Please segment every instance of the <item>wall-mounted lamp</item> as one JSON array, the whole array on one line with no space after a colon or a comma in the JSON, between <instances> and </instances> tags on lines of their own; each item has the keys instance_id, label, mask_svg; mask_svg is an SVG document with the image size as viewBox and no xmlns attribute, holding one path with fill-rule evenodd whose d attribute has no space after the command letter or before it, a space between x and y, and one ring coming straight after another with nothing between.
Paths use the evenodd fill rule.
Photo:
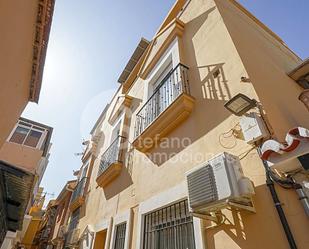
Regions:
<instances>
[{"instance_id":1,"label":"wall-mounted lamp","mask_svg":"<svg viewBox=\"0 0 309 249\"><path fill-rule=\"evenodd\" d=\"M246 96L246 95L239 93L231 99L226 103L225 103L224 107L228 110L234 114L238 116L241 116L251 109L257 106L257 101Z\"/></svg>"},{"instance_id":2,"label":"wall-mounted lamp","mask_svg":"<svg viewBox=\"0 0 309 249\"><path fill-rule=\"evenodd\" d=\"M305 105L309 112L309 89L307 89L303 91L299 96L299 100Z\"/></svg>"}]
</instances>

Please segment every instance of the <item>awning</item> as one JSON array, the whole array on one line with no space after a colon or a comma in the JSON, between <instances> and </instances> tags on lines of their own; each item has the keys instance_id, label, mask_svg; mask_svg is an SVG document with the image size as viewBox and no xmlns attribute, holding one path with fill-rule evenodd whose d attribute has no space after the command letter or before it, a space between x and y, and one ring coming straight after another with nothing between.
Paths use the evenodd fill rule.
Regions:
<instances>
[{"instance_id":1,"label":"awning","mask_svg":"<svg viewBox=\"0 0 309 249\"><path fill-rule=\"evenodd\" d=\"M290 72L288 74L291 78L295 80L301 87L305 89L309 89L309 58L308 58L301 63L301 64L296 67Z\"/></svg>"},{"instance_id":2,"label":"awning","mask_svg":"<svg viewBox=\"0 0 309 249\"><path fill-rule=\"evenodd\" d=\"M22 230L22 228L25 212L33 189L34 175L30 173L2 161L0 161L0 211L3 219L2 220L5 224L5 228L10 231Z\"/></svg>"},{"instance_id":3,"label":"awning","mask_svg":"<svg viewBox=\"0 0 309 249\"><path fill-rule=\"evenodd\" d=\"M150 42L143 38L142 38L139 43L132 55L130 59L126 65L118 80L119 83L124 83L127 79L134 68L143 54L147 48Z\"/></svg>"}]
</instances>

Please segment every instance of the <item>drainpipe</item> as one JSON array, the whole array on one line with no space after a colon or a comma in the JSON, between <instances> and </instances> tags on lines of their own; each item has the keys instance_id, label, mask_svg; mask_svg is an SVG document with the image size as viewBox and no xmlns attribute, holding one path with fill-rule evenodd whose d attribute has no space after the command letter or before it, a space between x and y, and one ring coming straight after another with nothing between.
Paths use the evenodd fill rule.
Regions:
<instances>
[{"instance_id":1,"label":"drainpipe","mask_svg":"<svg viewBox=\"0 0 309 249\"><path fill-rule=\"evenodd\" d=\"M299 197L299 200L301 203L307 216L309 217L309 199L305 193L301 185L299 184L297 184L295 188L296 191Z\"/></svg>"},{"instance_id":2,"label":"drainpipe","mask_svg":"<svg viewBox=\"0 0 309 249\"><path fill-rule=\"evenodd\" d=\"M274 203L281 222L283 228L287 239L291 249L297 249L297 247L292 233L290 228L280 201L276 191L275 188L274 183L270 175L270 170L268 164L265 160L262 159L263 164L265 169L266 177L266 181L267 187L268 187L272 197ZM260 156L261 156L261 151L259 147L258 147L257 151Z\"/></svg>"}]
</instances>

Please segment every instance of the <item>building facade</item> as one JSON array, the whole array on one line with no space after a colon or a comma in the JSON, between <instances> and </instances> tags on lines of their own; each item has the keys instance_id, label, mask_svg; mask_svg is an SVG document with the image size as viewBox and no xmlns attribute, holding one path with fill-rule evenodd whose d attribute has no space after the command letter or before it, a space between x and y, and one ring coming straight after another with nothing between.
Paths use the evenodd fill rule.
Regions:
<instances>
[{"instance_id":1,"label":"building facade","mask_svg":"<svg viewBox=\"0 0 309 249\"><path fill-rule=\"evenodd\" d=\"M31 246L32 249L48 249L53 248L51 241L54 231L56 222L58 205L57 204L55 200L51 200L44 211L44 215L43 215L36 233L32 243Z\"/></svg>"},{"instance_id":2,"label":"building facade","mask_svg":"<svg viewBox=\"0 0 309 249\"><path fill-rule=\"evenodd\" d=\"M121 75L119 79L120 86L107 107L103 111L91 132L91 138L87 143L78 177L78 182L70 202L70 216L65 248L145 249L164 248L170 249L179 248L199 249L208 248L297 248L307 248L309 227L308 213L308 190L309 114L305 106L298 98L307 86L299 81L308 83L306 76L309 72L306 64L285 45L283 41L237 2L232 0L177 0L151 41L141 40ZM240 184L241 198L220 200L220 191L227 191L223 181L231 182L237 175L241 175L235 184ZM218 162L226 164L232 163L226 170L238 166L233 177L215 176ZM202 179L214 179L207 187L201 179L200 188L193 189L200 180L189 181L191 176L198 177ZM203 188L214 196L204 202ZM209 186L218 187L216 194Z\"/></svg>"},{"instance_id":3,"label":"building facade","mask_svg":"<svg viewBox=\"0 0 309 249\"><path fill-rule=\"evenodd\" d=\"M16 154L5 155L1 153L12 146L5 146L7 143L7 138L19 119L28 102L33 102L38 103L40 92L47 48L55 1L53 0L35 0L23 1L14 0L10 1L1 1L0 6L0 30L1 34L0 49L0 79L1 83L0 100L0 138L1 160L2 184L1 193L2 200L1 206L0 247L9 248L16 237L16 233L11 231L20 230L23 223L20 219L24 214L24 203L29 204L28 193L33 191L32 182L37 183L34 191L38 190L40 178L38 182L35 175L26 168L16 167L14 163L10 164L10 158L14 161ZM13 214L15 220L10 222L6 221L9 209L12 208L7 200L7 196L14 193L7 189L7 186L18 189L24 186L20 193L20 210ZM23 152L22 155L16 157L20 160L18 163L26 163L28 167L33 154L31 152L28 158ZM44 169L47 161L42 160L41 168ZM5 236L8 240L4 241L6 245L3 245L3 240ZM20 150L13 151L16 153L20 152ZM2 151L2 146L6 147ZM30 217L26 223L30 222ZM5 232L9 230L9 235Z\"/></svg>"},{"instance_id":4,"label":"building facade","mask_svg":"<svg viewBox=\"0 0 309 249\"><path fill-rule=\"evenodd\" d=\"M51 240L51 244L55 247L52 247L56 249L61 249L64 247L65 241L65 235L67 231L68 227L67 225L70 213L70 211L69 206L73 191L76 186L76 180L70 180L72 181L68 181L58 196L56 200L57 205L58 205L56 222Z\"/></svg>"},{"instance_id":5,"label":"building facade","mask_svg":"<svg viewBox=\"0 0 309 249\"><path fill-rule=\"evenodd\" d=\"M0 149L0 159L3 165L7 165L12 168L11 172L25 172L21 175L26 175L27 177L22 177L19 173L14 177L4 177L3 181L4 185L1 192L4 209L3 215L8 226L2 227L4 233L8 232L9 236L6 237L1 249L9 249L17 243L21 242L32 220L33 216L29 215L32 207L35 205L36 198L40 191L39 185L45 172L49 160L51 144L51 140L53 129L46 125L24 118L20 118Z\"/></svg>"},{"instance_id":6,"label":"building facade","mask_svg":"<svg viewBox=\"0 0 309 249\"><path fill-rule=\"evenodd\" d=\"M2 146L29 101L38 103L46 54L55 0L32 0L25 2L23 1L13 0L11 1L1 1L0 6L0 29L1 33L0 50L1 57L0 62L0 78L1 82L0 103L0 112L1 116L0 127L0 147Z\"/></svg>"}]
</instances>

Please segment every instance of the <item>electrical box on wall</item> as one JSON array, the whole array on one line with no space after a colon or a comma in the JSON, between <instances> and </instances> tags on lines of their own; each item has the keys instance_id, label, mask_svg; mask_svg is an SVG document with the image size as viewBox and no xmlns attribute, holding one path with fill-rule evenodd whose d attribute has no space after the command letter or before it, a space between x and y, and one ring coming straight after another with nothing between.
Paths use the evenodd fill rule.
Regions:
<instances>
[{"instance_id":1,"label":"electrical box on wall","mask_svg":"<svg viewBox=\"0 0 309 249\"><path fill-rule=\"evenodd\" d=\"M252 112L242 117L240 121L240 125L243 133L244 138L247 143L251 144L263 138L265 138L269 135L264 121L261 116L257 113Z\"/></svg>"}]
</instances>

